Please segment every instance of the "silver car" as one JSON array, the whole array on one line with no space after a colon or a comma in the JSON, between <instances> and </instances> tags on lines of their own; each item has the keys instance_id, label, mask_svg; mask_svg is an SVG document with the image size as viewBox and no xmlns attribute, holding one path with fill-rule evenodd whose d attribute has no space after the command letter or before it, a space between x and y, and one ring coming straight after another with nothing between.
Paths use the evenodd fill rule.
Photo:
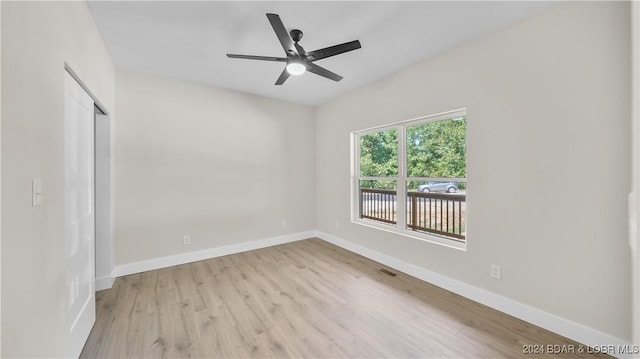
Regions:
<instances>
[{"instance_id":1,"label":"silver car","mask_svg":"<svg viewBox=\"0 0 640 359\"><path fill-rule=\"evenodd\" d=\"M417 186L418 191L427 193L430 192L441 192L454 193L459 190L457 183L451 182L429 182L429 183Z\"/></svg>"}]
</instances>

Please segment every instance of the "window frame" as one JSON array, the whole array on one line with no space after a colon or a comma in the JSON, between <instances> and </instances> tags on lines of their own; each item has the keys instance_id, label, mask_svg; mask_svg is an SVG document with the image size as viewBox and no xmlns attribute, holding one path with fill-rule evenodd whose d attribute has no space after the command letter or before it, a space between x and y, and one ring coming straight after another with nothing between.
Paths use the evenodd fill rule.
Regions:
<instances>
[{"instance_id":1,"label":"window frame","mask_svg":"<svg viewBox=\"0 0 640 359\"><path fill-rule=\"evenodd\" d=\"M407 177L406 128L422 124L464 117L468 120L466 108L454 110L412 119L351 132L351 222L357 224L448 247L460 250L466 250L469 232L465 214L465 226L466 232L464 241L442 235L414 231L407 228L407 182L416 181L450 181L465 182L468 194L468 185L467 178ZM396 129L397 133L398 172L397 176L384 177L372 176L361 176L360 165L360 137L367 135ZM395 181L396 185L396 225L379 223L374 221L360 218L360 183L363 180ZM469 201L465 201L467 206Z\"/></svg>"}]
</instances>

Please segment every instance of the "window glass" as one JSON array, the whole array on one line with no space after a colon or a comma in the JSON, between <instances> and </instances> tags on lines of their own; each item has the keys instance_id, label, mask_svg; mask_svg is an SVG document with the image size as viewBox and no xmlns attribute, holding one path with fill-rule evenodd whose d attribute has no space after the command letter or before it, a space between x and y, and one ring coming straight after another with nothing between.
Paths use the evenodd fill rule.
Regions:
<instances>
[{"instance_id":1,"label":"window glass","mask_svg":"<svg viewBox=\"0 0 640 359\"><path fill-rule=\"evenodd\" d=\"M387 131L379 132L360 136L360 176L366 176L379 177L398 176L398 142L397 130L389 130Z\"/></svg>"},{"instance_id":2,"label":"window glass","mask_svg":"<svg viewBox=\"0 0 640 359\"><path fill-rule=\"evenodd\" d=\"M366 219L377 222L389 225L396 225L397 221L397 193L395 181L386 181L360 180L360 218Z\"/></svg>"},{"instance_id":3,"label":"window glass","mask_svg":"<svg viewBox=\"0 0 640 359\"><path fill-rule=\"evenodd\" d=\"M407 177L455 178L466 178L466 116L458 118L418 124L406 127Z\"/></svg>"},{"instance_id":4,"label":"window glass","mask_svg":"<svg viewBox=\"0 0 640 359\"><path fill-rule=\"evenodd\" d=\"M428 233L450 237L457 240L464 240L466 236L466 190L465 192L466 182L433 182L411 181L407 183L406 229L423 233Z\"/></svg>"}]
</instances>

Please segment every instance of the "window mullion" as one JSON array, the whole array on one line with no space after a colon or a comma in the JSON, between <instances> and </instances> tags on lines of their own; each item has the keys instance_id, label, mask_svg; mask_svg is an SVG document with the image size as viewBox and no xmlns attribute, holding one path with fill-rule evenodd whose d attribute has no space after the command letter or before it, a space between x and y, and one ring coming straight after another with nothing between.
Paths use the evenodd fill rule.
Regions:
<instances>
[{"instance_id":1,"label":"window mullion","mask_svg":"<svg viewBox=\"0 0 640 359\"><path fill-rule=\"evenodd\" d=\"M360 173L360 155L361 157L360 148L360 134L353 134L351 137L351 149L352 163L355 165L352 167L351 180L351 192L352 196L351 209L351 220L354 221L360 217Z\"/></svg>"},{"instance_id":2,"label":"window mullion","mask_svg":"<svg viewBox=\"0 0 640 359\"><path fill-rule=\"evenodd\" d=\"M398 180L396 184L397 191L396 200L396 206L397 210L396 217L398 229L402 230L406 228L406 161L406 133L405 135L406 127L404 126L400 126L397 131L398 145Z\"/></svg>"}]
</instances>

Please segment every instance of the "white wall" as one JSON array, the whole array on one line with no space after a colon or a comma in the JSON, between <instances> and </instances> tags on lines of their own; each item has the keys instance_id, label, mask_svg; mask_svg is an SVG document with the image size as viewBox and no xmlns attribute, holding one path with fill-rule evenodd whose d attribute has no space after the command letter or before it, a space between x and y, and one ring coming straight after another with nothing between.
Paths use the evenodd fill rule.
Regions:
<instances>
[{"instance_id":1,"label":"white wall","mask_svg":"<svg viewBox=\"0 0 640 359\"><path fill-rule=\"evenodd\" d=\"M560 4L546 12L408 69L322 106L317 111L317 226L319 230L451 278L514 300L627 341L631 338L630 262L627 241L627 194L629 190L630 70L629 3L584 2ZM350 179L349 136L351 131L436 113L466 106L468 113L468 250L464 252L350 223ZM504 276L500 281L489 278L489 264L501 264Z\"/></svg>"},{"instance_id":2,"label":"white wall","mask_svg":"<svg viewBox=\"0 0 640 359\"><path fill-rule=\"evenodd\" d=\"M1 161L1 138L2 116L2 92L1 90L2 86L0 86L0 189L1 187ZM1 252L2 244L2 233L1 229L2 227L1 223L2 219L2 209L0 205L0 278L2 278L2 263L2 250ZM2 299L2 295L1 284L0 286L0 324L2 321ZM2 48L0 45L0 70L2 67ZM2 352L2 336L0 332L0 357ZM0 22L2 18L2 7L0 3ZM0 23L0 42L2 37L2 27ZM2 71L0 71L0 85L2 82ZM0 191L0 204L1 202L1 189ZM0 328L1 331L1 325Z\"/></svg>"},{"instance_id":3,"label":"white wall","mask_svg":"<svg viewBox=\"0 0 640 359\"><path fill-rule=\"evenodd\" d=\"M629 216L630 228L629 239L632 255L632 289L633 293L632 297L633 305L632 311L633 343L640 346L640 249L638 227L639 229L640 216L638 210L640 208L638 191L640 187L639 163L640 157L640 2L631 2L632 35L631 36L632 42L631 46L632 50L632 75L631 79L632 83L631 95L632 101L632 117L631 136L632 140L631 165L632 172L631 179L632 194L630 196Z\"/></svg>"},{"instance_id":4,"label":"white wall","mask_svg":"<svg viewBox=\"0 0 640 359\"><path fill-rule=\"evenodd\" d=\"M118 117L115 123L115 214L116 264L120 265L160 257L223 246L315 229L315 136L314 112L312 108L192 83L121 70L116 70L116 98ZM191 245L184 246L182 237L187 234L191 236ZM282 229L281 221L288 222Z\"/></svg>"},{"instance_id":5,"label":"white wall","mask_svg":"<svg viewBox=\"0 0 640 359\"><path fill-rule=\"evenodd\" d=\"M1 357L62 357L67 354L68 326L65 283L64 243L64 148L64 74L66 62L112 114L114 106L114 68L85 2L2 2L1 24L2 68L2 125L1 143L2 163L2 259L2 321L1 326L2 344ZM43 206L31 207L31 181L36 178L43 179Z\"/></svg>"}]
</instances>

